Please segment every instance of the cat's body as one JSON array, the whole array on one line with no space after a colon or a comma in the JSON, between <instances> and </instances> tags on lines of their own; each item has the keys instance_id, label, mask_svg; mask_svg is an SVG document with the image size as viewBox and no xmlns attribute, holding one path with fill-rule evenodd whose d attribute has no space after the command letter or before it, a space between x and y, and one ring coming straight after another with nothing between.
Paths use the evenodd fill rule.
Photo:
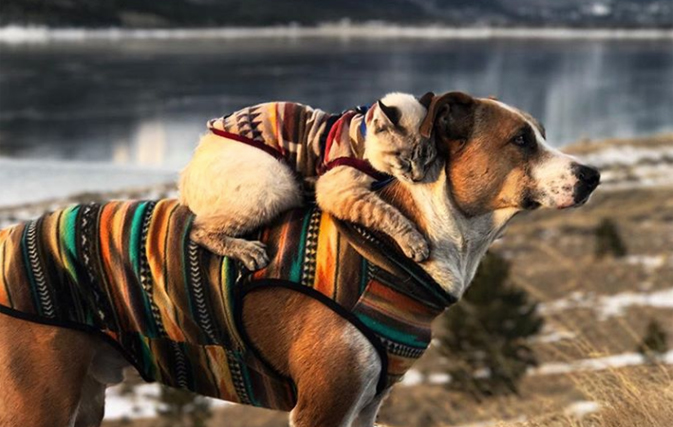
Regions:
<instances>
[{"instance_id":1,"label":"cat's body","mask_svg":"<svg viewBox=\"0 0 673 427\"><path fill-rule=\"evenodd\" d=\"M262 104L244 109L209 123L210 132L203 136L192 160L180 175L180 201L197 215L191 237L199 244L220 255L238 258L251 270L262 268L268 261L264 245L239 237L267 223L283 211L300 206L304 199L304 187L315 187L315 199L321 208L337 217L389 234L399 245L405 254L419 262L430 254L427 243L414 224L395 208L380 199L371 187L384 173L408 181L420 181L436 155L434 141L420 137L419 127L428 112L422 103L411 95L394 93L388 95L367 110L354 110L337 117L301 104L283 102Z\"/></svg>"}]
</instances>

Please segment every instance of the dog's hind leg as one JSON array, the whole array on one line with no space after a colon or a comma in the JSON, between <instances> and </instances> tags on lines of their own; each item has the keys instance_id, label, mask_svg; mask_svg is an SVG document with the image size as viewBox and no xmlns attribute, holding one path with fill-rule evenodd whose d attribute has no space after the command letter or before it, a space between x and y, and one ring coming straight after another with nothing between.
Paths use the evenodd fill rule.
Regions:
<instances>
[{"instance_id":1,"label":"dog's hind leg","mask_svg":"<svg viewBox=\"0 0 673 427\"><path fill-rule=\"evenodd\" d=\"M374 427L379 410L384 400L387 397L388 393L387 391L376 397L362 409L355 420L352 424L352 427Z\"/></svg>"},{"instance_id":2,"label":"dog's hind leg","mask_svg":"<svg viewBox=\"0 0 673 427\"><path fill-rule=\"evenodd\" d=\"M35 427L74 426L76 416L86 375L95 351L96 343L95 339L81 332L23 321L0 313L0 427L26 426Z\"/></svg>"},{"instance_id":3,"label":"dog's hind leg","mask_svg":"<svg viewBox=\"0 0 673 427\"><path fill-rule=\"evenodd\" d=\"M104 415L105 403L105 391L108 386L118 384L122 382L124 378L124 370L129 364L123 357L123 356L107 344L101 342L98 346L92 361L87 375L83 383L83 387L76 420L74 427L96 427L100 426Z\"/></svg>"},{"instance_id":4,"label":"dog's hind leg","mask_svg":"<svg viewBox=\"0 0 673 427\"><path fill-rule=\"evenodd\" d=\"M83 384L82 391L75 422L73 427L97 427L101 425L103 419L105 406L105 395L106 385L99 382L91 375L87 375L84 380Z\"/></svg>"}]
</instances>

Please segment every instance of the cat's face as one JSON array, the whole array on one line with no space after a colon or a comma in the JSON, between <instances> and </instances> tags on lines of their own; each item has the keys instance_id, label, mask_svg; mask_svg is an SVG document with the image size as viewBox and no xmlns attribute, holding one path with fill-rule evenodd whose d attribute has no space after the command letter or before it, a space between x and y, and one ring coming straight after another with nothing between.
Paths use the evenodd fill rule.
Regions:
<instances>
[{"instance_id":1,"label":"cat's face","mask_svg":"<svg viewBox=\"0 0 673 427\"><path fill-rule=\"evenodd\" d=\"M419 130L420 126L428 110L412 95L394 93L388 95L372 107L371 116L368 120L368 130L365 142L365 157L375 169L389 174L399 179L410 182L418 182L424 178L437 153L434 139L421 137Z\"/></svg>"}]
</instances>

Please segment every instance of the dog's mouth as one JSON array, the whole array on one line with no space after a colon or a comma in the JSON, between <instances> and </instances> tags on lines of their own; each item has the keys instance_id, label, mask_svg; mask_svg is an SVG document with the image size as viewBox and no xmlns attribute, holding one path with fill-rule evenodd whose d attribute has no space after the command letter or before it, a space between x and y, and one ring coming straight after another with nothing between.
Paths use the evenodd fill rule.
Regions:
<instances>
[{"instance_id":1,"label":"dog's mouth","mask_svg":"<svg viewBox=\"0 0 673 427\"><path fill-rule=\"evenodd\" d=\"M561 210L575 208L580 207L587 203L591 195L591 192L584 197L578 200L576 200L571 203L564 205L559 206L558 209Z\"/></svg>"},{"instance_id":2,"label":"dog's mouth","mask_svg":"<svg viewBox=\"0 0 673 427\"><path fill-rule=\"evenodd\" d=\"M526 195L523 199L521 204L521 208L525 210L535 210L541 207L542 205L541 203L534 199L532 195Z\"/></svg>"}]
</instances>

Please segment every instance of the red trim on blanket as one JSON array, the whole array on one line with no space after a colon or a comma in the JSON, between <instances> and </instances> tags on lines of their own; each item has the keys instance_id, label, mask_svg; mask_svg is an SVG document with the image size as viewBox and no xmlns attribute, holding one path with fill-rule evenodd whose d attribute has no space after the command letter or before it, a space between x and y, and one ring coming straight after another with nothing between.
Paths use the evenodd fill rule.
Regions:
<instances>
[{"instance_id":1,"label":"red trim on blanket","mask_svg":"<svg viewBox=\"0 0 673 427\"><path fill-rule=\"evenodd\" d=\"M347 166L352 167L370 176L377 181L382 182L390 179L390 175L386 174L375 169L367 160L348 157L340 157L322 164L318 168L319 176L334 168L340 166ZM282 162L286 161L283 153L261 142L237 134L231 133L214 127L210 122L208 127L211 132L221 137L237 141L261 150L272 156ZM328 149L334 137L334 128L337 126L333 126L328 137Z\"/></svg>"},{"instance_id":2,"label":"red trim on blanket","mask_svg":"<svg viewBox=\"0 0 673 427\"><path fill-rule=\"evenodd\" d=\"M225 138L234 140L259 149L265 152L280 161L285 161L285 157L280 151L273 148L261 142L236 134L215 128L211 125L209 125L209 130L216 135Z\"/></svg>"},{"instance_id":3,"label":"red trim on blanket","mask_svg":"<svg viewBox=\"0 0 673 427\"><path fill-rule=\"evenodd\" d=\"M352 167L372 177L377 181L383 181L389 179L390 175L386 174L375 169L367 160L348 157L339 157L325 164L321 172L321 175L332 169L339 166L347 166Z\"/></svg>"},{"instance_id":4,"label":"red trim on blanket","mask_svg":"<svg viewBox=\"0 0 673 427\"><path fill-rule=\"evenodd\" d=\"M327 160L326 158L330 152L331 148L334 143L338 144L340 135L345 124L350 123L350 121L357 113L352 110L344 113L332 126L327 137L327 141L323 155L323 157Z\"/></svg>"}]
</instances>

